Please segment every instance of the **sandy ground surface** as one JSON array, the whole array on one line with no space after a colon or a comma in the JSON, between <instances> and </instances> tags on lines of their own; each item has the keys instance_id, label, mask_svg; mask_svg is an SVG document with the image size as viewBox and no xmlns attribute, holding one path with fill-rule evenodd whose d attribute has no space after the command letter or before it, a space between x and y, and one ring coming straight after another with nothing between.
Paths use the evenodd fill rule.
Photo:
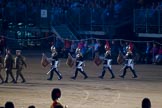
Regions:
<instances>
[{"instance_id":1,"label":"sandy ground surface","mask_svg":"<svg viewBox=\"0 0 162 108\"><path fill-rule=\"evenodd\" d=\"M68 67L65 63L66 59L61 59L60 62L59 69L63 76L63 80L57 80L57 76L55 74L52 81L45 80L49 77L45 74L49 71L49 67L45 68L41 67L40 63L41 57L36 57L32 56L27 58L28 68L24 70L24 75L27 81L26 83L22 84L20 79L18 84L9 83L5 84L0 84L0 106L4 105L6 101L13 101L16 107L17 108L26 108L30 105L34 104L38 108L49 108L52 102L51 97L51 90L55 87L59 87L62 91L62 96L60 102L64 105L68 105L68 108L141 108L141 102L144 97L149 97L152 103L152 108L162 108L162 65L136 65L135 68L137 72L139 77L136 79L132 79L132 74L129 70L124 80L118 77L120 74L119 70L122 68L122 65L113 65L112 67L116 75L116 79L110 79L110 74L107 70L107 72L104 79L102 80L96 77L101 73L102 66L97 67L92 61L86 61L85 70L90 77L84 81L82 74L79 73L76 80L72 80L69 78L73 75L74 69ZM15 75L15 70L13 70L13 71ZM4 74L3 70L2 72L3 76Z\"/></svg>"}]
</instances>

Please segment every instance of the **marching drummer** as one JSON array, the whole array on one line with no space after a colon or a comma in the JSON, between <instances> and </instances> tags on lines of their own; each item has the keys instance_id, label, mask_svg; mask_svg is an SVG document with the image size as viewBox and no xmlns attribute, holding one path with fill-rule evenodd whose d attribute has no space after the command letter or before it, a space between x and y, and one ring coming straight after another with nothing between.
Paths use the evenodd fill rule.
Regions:
<instances>
[{"instance_id":1,"label":"marching drummer","mask_svg":"<svg viewBox=\"0 0 162 108\"><path fill-rule=\"evenodd\" d=\"M111 75L111 79L115 78L115 76L112 70L111 63L112 62L111 53L110 46L109 48L105 47L106 53L105 51L105 56L103 65L103 69L102 74L98 77L102 79L103 79L106 72L106 69L108 69Z\"/></svg>"},{"instance_id":2,"label":"marching drummer","mask_svg":"<svg viewBox=\"0 0 162 108\"><path fill-rule=\"evenodd\" d=\"M56 72L56 73L58 76L58 80L61 80L62 78L62 76L60 72L59 73L57 66L58 68L58 55L56 50L54 46L51 46L51 50L52 54L51 56L53 56L49 59L51 62L51 70L47 73L50 73L50 77L46 80L52 80L54 72Z\"/></svg>"},{"instance_id":3,"label":"marching drummer","mask_svg":"<svg viewBox=\"0 0 162 108\"><path fill-rule=\"evenodd\" d=\"M124 78L126 74L126 71L129 67L130 69L131 70L133 74L133 78L137 78L138 77L134 69L134 63L133 58L133 54L130 47L128 47L127 52L125 58L125 65L124 66L122 75L119 76L122 78Z\"/></svg>"},{"instance_id":4,"label":"marching drummer","mask_svg":"<svg viewBox=\"0 0 162 108\"><path fill-rule=\"evenodd\" d=\"M83 59L83 55L81 53L79 48L77 48L76 51L76 68L75 73L73 77L70 78L75 80L78 74L78 70L79 71L84 75L84 79L87 79L88 77L86 73L84 72L83 67L84 63Z\"/></svg>"}]
</instances>

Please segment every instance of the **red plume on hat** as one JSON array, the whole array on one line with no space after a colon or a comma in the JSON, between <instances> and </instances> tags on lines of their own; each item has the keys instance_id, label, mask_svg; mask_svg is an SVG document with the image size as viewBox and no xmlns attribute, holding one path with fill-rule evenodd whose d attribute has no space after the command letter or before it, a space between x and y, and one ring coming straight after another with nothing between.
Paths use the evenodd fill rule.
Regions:
<instances>
[{"instance_id":1,"label":"red plume on hat","mask_svg":"<svg viewBox=\"0 0 162 108\"><path fill-rule=\"evenodd\" d=\"M110 50L110 45L107 39L105 45L105 50L108 51L106 50Z\"/></svg>"},{"instance_id":2,"label":"red plume on hat","mask_svg":"<svg viewBox=\"0 0 162 108\"><path fill-rule=\"evenodd\" d=\"M130 51L134 50L133 49L133 43L131 42L130 41L129 46Z\"/></svg>"}]
</instances>

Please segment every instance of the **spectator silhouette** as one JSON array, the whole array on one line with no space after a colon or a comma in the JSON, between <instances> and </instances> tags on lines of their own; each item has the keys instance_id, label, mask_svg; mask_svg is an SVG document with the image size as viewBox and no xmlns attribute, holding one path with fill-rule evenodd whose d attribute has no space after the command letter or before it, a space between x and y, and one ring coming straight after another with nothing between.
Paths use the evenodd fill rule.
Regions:
<instances>
[{"instance_id":1,"label":"spectator silhouette","mask_svg":"<svg viewBox=\"0 0 162 108\"><path fill-rule=\"evenodd\" d=\"M152 58L152 62L155 63L155 57L158 53L158 48L156 44L154 43L152 48L150 52L151 52Z\"/></svg>"},{"instance_id":2,"label":"spectator silhouette","mask_svg":"<svg viewBox=\"0 0 162 108\"><path fill-rule=\"evenodd\" d=\"M6 51L6 55L4 59L4 67L6 72L6 76L5 83L8 83L9 74L11 76L13 84L14 83L16 83L15 79L13 75L12 71L14 60L10 50L8 48Z\"/></svg>"},{"instance_id":3,"label":"spectator silhouette","mask_svg":"<svg viewBox=\"0 0 162 108\"><path fill-rule=\"evenodd\" d=\"M162 64L162 46L160 46L158 53L155 57L155 63L158 64Z\"/></svg>"},{"instance_id":4,"label":"spectator silhouette","mask_svg":"<svg viewBox=\"0 0 162 108\"><path fill-rule=\"evenodd\" d=\"M5 108L14 108L14 106L13 102L9 101L8 100L5 104Z\"/></svg>"},{"instance_id":5,"label":"spectator silhouette","mask_svg":"<svg viewBox=\"0 0 162 108\"><path fill-rule=\"evenodd\" d=\"M151 48L152 50L150 43L148 42L146 43L145 56L146 62L145 60L146 64L150 64L151 62L151 57L152 59L151 54Z\"/></svg>"},{"instance_id":6,"label":"spectator silhouette","mask_svg":"<svg viewBox=\"0 0 162 108\"><path fill-rule=\"evenodd\" d=\"M149 98L144 98L142 101L142 108L151 108L151 102Z\"/></svg>"},{"instance_id":7,"label":"spectator silhouette","mask_svg":"<svg viewBox=\"0 0 162 108\"><path fill-rule=\"evenodd\" d=\"M30 105L30 106L27 107L29 108L35 108L35 106L34 105Z\"/></svg>"}]
</instances>

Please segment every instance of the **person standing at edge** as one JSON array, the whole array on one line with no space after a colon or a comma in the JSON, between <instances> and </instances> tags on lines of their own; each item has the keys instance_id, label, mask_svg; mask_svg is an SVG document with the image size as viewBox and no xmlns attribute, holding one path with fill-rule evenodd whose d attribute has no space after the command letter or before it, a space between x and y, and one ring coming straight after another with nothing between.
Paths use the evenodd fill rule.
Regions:
<instances>
[{"instance_id":1,"label":"person standing at edge","mask_svg":"<svg viewBox=\"0 0 162 108\"><path fill-rule=\"evenodd\" d=\"M3 61L2 52L0 52L0 79L2 80L1 84L4 83L4 80L1 74L1 70L3 69Z\"/></svg>"},{"instance_id":2,"label":"person standing at edge","mask_svg":"<svg viewBox=\"0 0 162 108\"><path fill-rule=\"evenodd\" d=\"M16 73L16 82L17 82L19 75L22 79L22 83L26 82L26 81L22 73L23 66L25 66L27 69L27 66L23 57L21 54L21 50L16 50L15 64L17 70Z\"/></svg>"},{"instance_id":3,"label":"person standing at edge","mask_svg":"<svg viewBox=\"0 0 162 108\"><path fill-rule=\"evenodd\" d=\"M12 56L11 53L10 49L7 49L6 51L6 55L4 61L4 67L6 72L6 76L5 83L8 83L8 79L9 75L11 76L12 80L13 83L17 83L16 82L13 75L12 70L14 61Z\"/></svg>"}]
</instances>

